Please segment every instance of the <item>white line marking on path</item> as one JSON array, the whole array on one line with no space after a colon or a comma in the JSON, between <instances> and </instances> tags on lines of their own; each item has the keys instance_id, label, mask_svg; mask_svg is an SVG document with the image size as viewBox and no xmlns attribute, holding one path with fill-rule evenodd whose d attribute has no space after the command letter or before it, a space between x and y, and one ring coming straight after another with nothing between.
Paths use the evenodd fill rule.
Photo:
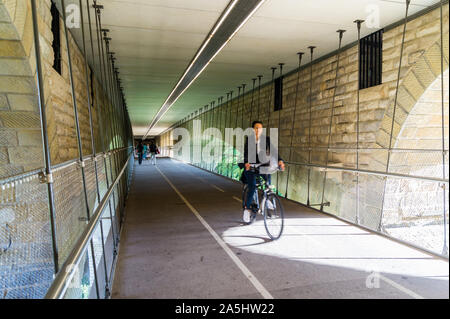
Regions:
<instances>
[{"instance_id":1,"label":"white line marking on path","mask_svg":"<svg viewBox=\"0 0 450 319\"><path fill-rule=\"evenodd\" d=\"M399 284L384 276L380 274L380 279L381 279L393 287L416 299L425 299L425 298L418 294Z\"/></svg>"},{"instance_id":2,"label":"white line marking on path","mask_svg":"<svg viewBox=\"0 0 450 319\"><path fill-rule=\"evenodd\" d=\"M222 192L226 192L224 190L213 184L209 184L210 186Z\"/></svg>"},{"instance_id":3,"label":"white line marking on path","mask_svg":"<svg viewBox=\"0 0 450 319\"><path fill-rule=\"evenodd\" d=\"M202 224L209 232L217 242L224 250L238 267L253 285L262 296L266 299L274 299L273 297L267 290L251 272L233 252L222 239L210 226L203 218L199 213L179 191L158 167L155 167L161 175L177 194L185 203L189 207L192 212L199 220Z\"/></svg>"}]
</instances>

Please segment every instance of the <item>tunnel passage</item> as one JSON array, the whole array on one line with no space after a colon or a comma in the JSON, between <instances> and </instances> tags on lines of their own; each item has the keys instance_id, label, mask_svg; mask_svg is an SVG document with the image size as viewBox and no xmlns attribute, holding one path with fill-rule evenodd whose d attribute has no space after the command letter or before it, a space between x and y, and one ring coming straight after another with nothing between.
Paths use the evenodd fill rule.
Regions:
<instances>
[{"instance_id":1,"label":"tunnel passage","mask_svg":"<svg viewBox=\"0 0 450 319\"><path fill-rule=\"evenodd\" d=\"M159 1L43 0L0 0L0 298L156 298L169 297L228 298L344 298L448 298L448 121L448 1L380 1L379 26L367 17L366 2L329 1L319 10L315 1L235 0L195 1ZM247 228L242 223L241 199L242 151L235 136L225 141L227 127L237 131L248 128L255 119L261 121L283 157L287 169L272 176L272 187L286 208L286 232L278 242L267 238L261 218ZM157 166L145 159L139 166L139 142L156 141L157 151L145 147L146 158L156 157ZM373 291L369 286L379 279L382 289ZM190 141L180 152L179 141ZM269 272L275 266L280 273Z\"/></svg>"}]
</instances>

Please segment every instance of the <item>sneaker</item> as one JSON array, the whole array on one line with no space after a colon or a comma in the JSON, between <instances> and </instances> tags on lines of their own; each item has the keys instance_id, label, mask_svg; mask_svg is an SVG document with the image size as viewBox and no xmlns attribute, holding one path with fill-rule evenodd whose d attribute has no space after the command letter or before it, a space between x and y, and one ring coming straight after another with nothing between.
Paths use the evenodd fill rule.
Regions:
<instances>
[{"instance_id":1,"label":"sneaker","mask_svg":"<svg viewBox=\"0 0 450 319\"><path fill-rule=\"evenodd\" d=\"M267 209L272 210L274 210L275 205L274 205L272 201L268 200L266 201Z\"/></svg>"},{"instance_id":2,"label":"sneaker","mask_svg":"<svg viewBox=\"0 0 450 319\"><path fill-rule=\"evenodd\" d=\"M249 223L250 221L250 212L251 214L250 210L246 209L244 209L243 216L243 220L245 223Z\"/></svg>"}]
</instances>

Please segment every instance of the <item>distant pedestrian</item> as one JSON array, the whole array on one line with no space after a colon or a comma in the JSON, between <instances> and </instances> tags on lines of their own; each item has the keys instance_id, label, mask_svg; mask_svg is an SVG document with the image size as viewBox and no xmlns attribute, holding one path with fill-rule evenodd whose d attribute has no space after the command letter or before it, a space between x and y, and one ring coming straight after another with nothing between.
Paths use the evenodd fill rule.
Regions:
<instances>
[{"instance_id":1,"label":"distant pedestrian","mask_svg":"<svg viewBox=\"0 0 450 319\"><path fill-rule=\"evenodd\" d=\"M157 147L154 141L152 141L149 147L151 158L151 163L154 165L156 165L156 156L159 152Z\"/></svg>"},{"instance_id":2,"label":"distant pedestrian","mask_svg":"<svg viewBox=\"0 0 450 319\"><path fill-rule=\"evenodd\" d=\"M146 160L147 158L148 149L148 145L147 144L143 144L143 160Z\"/></svg>"},{"instance_id":3,"label":"distant pedestrian","mask_svg":"<svg viewBox=\"0 0 450 319\"><path fill-rule=\"evenodd\" d=\"M139 165L143 164L142 163L143 158L144 146L142 142L142 139L137 146L136 149L137 152Z\"/></svg>"}]
</instances>

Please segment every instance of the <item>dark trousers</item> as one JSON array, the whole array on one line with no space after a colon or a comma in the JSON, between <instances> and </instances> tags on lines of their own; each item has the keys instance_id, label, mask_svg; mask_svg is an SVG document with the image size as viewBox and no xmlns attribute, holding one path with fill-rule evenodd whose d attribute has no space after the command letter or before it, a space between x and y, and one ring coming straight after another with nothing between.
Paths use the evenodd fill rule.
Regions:
<instances>
[{"instance_id":1,"label":"dark trousers","mask_svg":"<svg viewBox=\"0 0 450 319\"><path fill-rule=\"evenodd\" d=\"M142 163L143 157L143 153L138 153L138 160L140 166Z\"/></svg>"},{"instance_id":2,"label":"dark trousers","mask_svg":"<svg viewBox=\"0 0 450 319\"><path fill-rule=\"evenodd\" d=\"M271 176L267 174L260 174L250 171L244 171L245 176L247 180L248 189L246 201L243 204L243 208L250 208L251 205L253 201L257 204L257 205L259 209L259 203L257 195L256 186L256 179L258 175L260 176L270 184L271 182Z\"/></svg>"}]
</instances>

